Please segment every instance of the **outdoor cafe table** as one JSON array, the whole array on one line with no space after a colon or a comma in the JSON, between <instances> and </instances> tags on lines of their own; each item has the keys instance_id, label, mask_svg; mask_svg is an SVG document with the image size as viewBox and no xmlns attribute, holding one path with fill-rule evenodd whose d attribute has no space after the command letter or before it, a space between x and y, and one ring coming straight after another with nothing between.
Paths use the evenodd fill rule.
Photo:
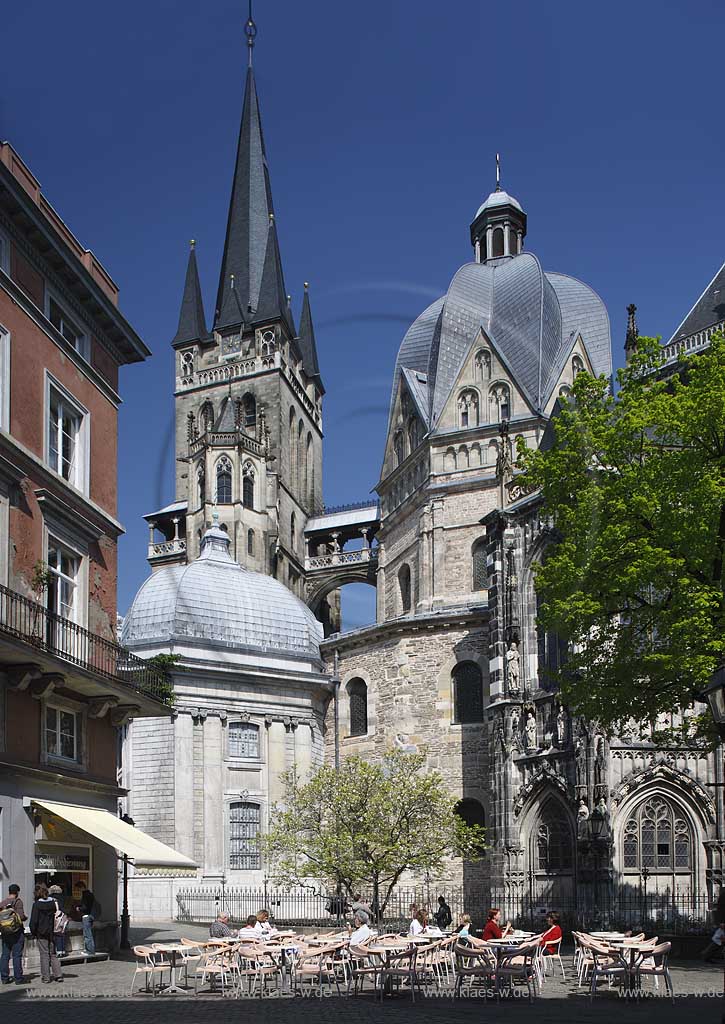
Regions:
<instances>
[{"instance_id":1,"label":"outdoor cafe table","mask_svg":"<svg viewBox=\"0 0 725 1024\"><path fill-rule=\"evenodd\" d=\"M160 989L160 994L175 994L186 991L178 985L177 968L177 958L178 954L188 948L180 943L157 943L152 946L154 952L167 953L171 956L170 971L170 984L165 988Z\"/></svg>"}]
</instances>

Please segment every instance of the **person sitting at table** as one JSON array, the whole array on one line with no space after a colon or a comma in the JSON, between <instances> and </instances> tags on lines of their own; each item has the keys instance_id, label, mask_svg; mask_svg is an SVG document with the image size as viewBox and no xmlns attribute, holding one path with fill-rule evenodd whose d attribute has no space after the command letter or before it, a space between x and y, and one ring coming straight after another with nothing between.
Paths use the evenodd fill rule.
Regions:
<instances>
[{"instance_id":1,"label":"person sitting at table","mask_svg":"<svg viewBox=\"0 0 725 1024\"><path fill-rule=\"evenodd\" d=\"M256 916L256 921L255 930L258 934L266 937L272 935L276 930L269 920L269 912L265 909L261 909Z\"/></svg>"},{"instance_id":2,"label":"person sitting at table","mask_svg":"<svg viewBox=\"0 0 725 1024\"><path fill-rule=\"evenodd\" d=\"M252 940L259 940L260 934L256 928L257 922L257 916L251 913L247 918L244 926L237 933L237 937L241 939Z\"/></svg>"},{"instance_id":3,"label":"person sitting at table","mask_svg":"<svg viewBox=\"0 0 725 1024\"><path fill-rule=\"evenodd\" d=\"M460 939L464 940L469 938L472 925L472 920L469 914L463 913L460 918L457 931Z\"/></svg>"},{"instance_id":4,"label":"person sitting at table","mask_svg":"<svg viewBox=\"0 0 725 1024\"><path fill-rule=\"evenodd\" d=\"M559 953L559 944L562 937L562 931L559 923L559 917L558 913L551 911L546 916L546 920L548 927L541 937L540 941L540 945L544 947L543 951L545 955Z\"/></svg>"},{"instance_id":5,"label":"person sitting at table","mask_svg":"<svg viewBox=\"0 0 725 1024\"><path fill-rule=\"evenodd\" d=\"M369 915L364 910L360 909L354 914L353 927L348 929L350 930L349 940L351 945L359 945L367 941L372 934L369 924Z\"/></svg>"},{"instance_id":6,"label":"person sitting at table","mask_svg":"<svg viewBox=\"0 0 725 1024\"><path fill-rule=\"evenodd\" d=\"M514 931L510 921L506 923L505 927L502 929L500 924L501 918L501 910L498 908L491 908L488 912L487 921L482 936L484 941L489 941L492 939L500 939L506 937Z\"/></svg>"},{"instance_id":7,"label":"person sitting at table","mask_svg":"<svg viewBox=\"0 0 725 1024\"><path fill-rule=\"evenodd\" d=\"M426 912L422 910L418 910L415 915L410 924L408 935L413 936L422 934L426 929L428 925L428 918Z\"/></svg>"},{"instance_id":8,"label":"person sitting at table","mask_svg":"<svg viewBox=\"0 0 725 1024\"><path fill-rule=\"evenodd\" d=\"M229 913L221 911L217 915L216 919L211 925L209 929L209 934L211 938L228 938L233 936L233 933L229 926Z\"/></svg>"}]
</instances>

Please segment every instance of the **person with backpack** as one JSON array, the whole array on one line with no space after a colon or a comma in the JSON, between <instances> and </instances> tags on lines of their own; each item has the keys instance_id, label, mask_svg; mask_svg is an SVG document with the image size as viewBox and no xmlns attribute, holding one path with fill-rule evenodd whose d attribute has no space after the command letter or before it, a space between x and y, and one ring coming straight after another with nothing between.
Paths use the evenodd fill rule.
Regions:
<instances>
[{"instance_id":1,"label":"person with backpack","mask_svg":"<svg viewBox=\"0 0 725 1024\"><path fill-rule=\"evenodd\" d=\"M9 973L9 965L12 958L14 980L16 984L23 984L26 980L23 975L22 958L25 940L23 923L26 919L23 903L20 897L20 887L14 883L8 887L8 897L0 901L0 934L2 938L2 953L0 957L0 978L3 984L9 984L11 980Z\"/></svg>"},{"instance_id":2,"label":"person with backpack","mask_svg":"<svg viewBox=\"0 0 725 1024\"><path fill-rule=\"evenodd\" d=\"M56 909L54 921L54 939L56 952L59 958L66 956L65 943L65 934L68 923L68 918L64 911L63 891L60 885L54 884L48 888L49 896L55 900L56 905Z\"/></svg>"},{"instance_id":3,"label":"person with backpack","mask_svg":"<svg viewBox=\"0 0 725 1024\"><path fill-rule=\"evenodd\" d=\"M35 901L31 910L30 925L30 932L36 940L40 958L41 977L44 984L48 984L52 981L63 982L62 972L56 952L54 937L55 917L57 910L56 900L49 896L47 885L40 883L35 886Z\"/></svg>"}]
</instances>

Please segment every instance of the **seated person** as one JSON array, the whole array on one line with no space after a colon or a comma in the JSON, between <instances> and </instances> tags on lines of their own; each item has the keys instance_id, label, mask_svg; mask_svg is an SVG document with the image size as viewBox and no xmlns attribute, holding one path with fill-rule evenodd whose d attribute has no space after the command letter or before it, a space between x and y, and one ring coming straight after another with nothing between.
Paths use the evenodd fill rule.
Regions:
<instances>
[{"instance_id":1,"label":"seated person","mask_svg":"<svg viewBox=\"0 0 725 1024\"><path fill-rule=\"evenodd\" d=\"M543 934L540 939L540 945L544 946L543 954L554 954L560 952L560 941L562 937L562 931L559 925L559 915L555 912L549 912L546 917L548 928Z\"/></svg>"},{"instance_id":2,"label":"seated person","mask_svg":"<svg viewBox=\"0 0 725 1024\"><path fill-rule=\"evenodd\" d=\"M258 912L256 916L256 921L255 930L257 934L265 937L274 934L276 930L269 920L269 914L268 910L264 909Z\"/></svg>"},{"instance_id":3,"label":"seated person","mask_svg":"<svg viewBox=\"0 0 725 1024\"><path fill-rule=\"evenodd\" d=\"M500 924L501 918L501 910L498 908L492 908L488 911L487 922L483 932L483 940L488 941L492 939L498 939L505 938L514 931L510 921L506 923L505 927L502 929Z\"/></svg>"},{"instance_id":4,"label":"seated person","mask_svg":"<svg viewBox=\"0 0 725 1024\"><path fill-rule=\"evenodd\" d=\"M461 939L465 939L469 938L472 922L470 915L465 913L459 918L458 934Z\"/></svg>"},{"instance_id":5,"label":"seated person","mask_svg":"<svg viewBox=\"0 0 725 1024\"><path fill-rule=\"evenodd\" d=\"M233 936L233 933L229 926L229 914L225 912L219 912L216 919L209 928L209 935L213 938L228 938Z\"/></svg>"},{"instance_id":6,"label":"seated person","mask_svg":"<svg viewBox=\"0 0 725 1024\"><path fill-rule=\"evenodd\" d=\"M260 932L256 929L257 921L257 916L253 914L247 917L244 927L240 929L237 934L237 937L241 939L252 940L256 941L260 939Z\"/></svg>"},{"instance_id":7,"label":"seated person","mask_svg":"<svg viewBox=\"0 0 725 1024\"><path fill-rule=\"evenodd\" d=\"M418 910L410 924L408 935L413 936L422 934L426 929L428 925L428 918L427 913L423 910Z\"/></svg>"},{"instance_id":8,"label":"seated person","mask_svg":"<svg viewBox=\"0 0 725 1024\"><path fill-rule=\"evenodd\" d=\"M353 922L353 926L350 930L349 940L351 945L360 945L369 939L372 934L369 924L369 915L364 910L360 909L355 912Z\"/></svg>"}]
</instances>

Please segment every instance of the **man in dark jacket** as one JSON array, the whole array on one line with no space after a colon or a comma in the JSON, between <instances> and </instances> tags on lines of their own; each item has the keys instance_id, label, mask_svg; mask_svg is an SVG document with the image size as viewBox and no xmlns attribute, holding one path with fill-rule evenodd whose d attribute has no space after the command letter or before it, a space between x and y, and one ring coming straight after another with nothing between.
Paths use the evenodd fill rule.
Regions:
<instances>
[{"instance_id":1,"label":"man in dark jacket","mask_svg":"<svg viewBox=\"0 0 725 1024\"><path fill-rule=\"evenodd\" d=\"M450 925L452 921L452 916L450 908L443 896L438 896L438 908L434 916L436 922L441 931L445 931Z\"/></svg>"},{"instance_id":2,"label":"man in dark jacket","mask_svg":"<svg viewBox=\"0 0 725 1024\"><path fill-rule=\"evenodd\" d=\"M49 896L47 886L42 883L35 886L35 901L32 908L30 920L30 932L36 939L40 957L41 978L43 983L50 983L52 979L58 982L63 982L62 972L56 952L54 938L54 931L55 915L58 908L55 899Z\"/></svg>"},{"instance_id":3,"label":"man in dark jacket","mask_svg":"<svg viewBox=\"0 0 725 1024\"><path fill-rule=\"evenodd\" d=\"M10 909L14 911L21 923L16 930L8 932L3 931L2 938L2 953L0 957L0 977L3 984L9 984L11 980L9 973L10 960L12 956L14 981L18 984L22 984L26 981L23 976L22 959L24 944L24 928L23 923L26 919L23 903L20 897L20 887L14 883L8 887L8 897L0 901L0 910Z\"/></svg>"}]
</instances>

